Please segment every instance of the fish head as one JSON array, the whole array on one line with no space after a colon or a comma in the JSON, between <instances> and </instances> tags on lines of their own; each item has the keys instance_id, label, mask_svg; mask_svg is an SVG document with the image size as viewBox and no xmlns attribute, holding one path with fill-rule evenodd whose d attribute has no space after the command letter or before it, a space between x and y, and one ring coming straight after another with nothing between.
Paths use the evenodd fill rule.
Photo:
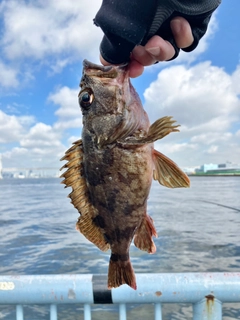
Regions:
<instances>
[{"instance_id":1,"label":"fish head","mask_svg":"<svg viewBox=\"0 0 240 320\"><path fill-rule=\"evenodd\" d=\"M99 148L116 142L120 140L122 141L134 135L135 132L140 130L147 132L149 125L148 117L143 108L139 97L129 80L128 70L128 66L102 66L94 64L84 59L83 66L83 73L80 85L81 89L78 97L83 117L83 129L82 133L84 139L84 135L90 135Z\"/></svg>"}]
</instances>

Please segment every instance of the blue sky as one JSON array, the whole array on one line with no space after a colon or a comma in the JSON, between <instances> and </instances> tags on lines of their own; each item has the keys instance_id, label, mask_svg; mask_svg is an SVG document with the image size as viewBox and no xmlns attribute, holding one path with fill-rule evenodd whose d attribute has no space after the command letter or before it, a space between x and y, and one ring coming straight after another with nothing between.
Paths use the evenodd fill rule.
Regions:
<instances>
[{"instance_id":1,"label":"blue sky","mask_svg":"<svg viewBox=\"0 0 240 320\"><path fill-rule=\"evenodd\" d=\"M92 21L101 3L97 0L86 1L62 0L2 0L0 5L0 151L4 167L60 167L59 159L74 140L79 139L81 134L81 116L77 98L78 88L82 70L82 62L84 58L98 63L98 49L102 34L100 29L94 26ZM205 163L222 163L228 160L240 164L240 43L239 39L240 23L239 15L240 9L240 0L224 0L214 15L207 33L196 50L191 53L182 53L175 61L162 63L146 68L142 76L132 81L152 121L163 116L171 115L181 124L180 133L173 134L156 144L156 148L174 160L181 166L196 166Z\"/></svg>"}]
</instances>

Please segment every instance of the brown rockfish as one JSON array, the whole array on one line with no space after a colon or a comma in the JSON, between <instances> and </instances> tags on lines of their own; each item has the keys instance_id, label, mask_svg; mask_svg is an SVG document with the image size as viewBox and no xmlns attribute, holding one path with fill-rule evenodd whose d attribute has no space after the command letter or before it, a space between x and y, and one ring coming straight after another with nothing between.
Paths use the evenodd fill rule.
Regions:
<instances>
[{"instance_id":1,"label":"brown rockfish","mask_svg":"<svg viewBox=\"0 0 240 320\"><path fill-rule=\"evenodd\" d=\"M153 253L157 250L151 237L157 235L152 219L147 213L147 201L153 177L166 187L189 187L189 179L178 167L175 163L158 151L154 150L153 142L164 137L170 133L178 131L178 126L171 117L163 117L150 125L148 117L142 106L141 102L129 79L127 67L107 66L100 66L84 60L83 65L83 73L80 85L81 90L78 96L83 118L82 140L76 141L61 160L68 161L61 169L68 168L62 175L64 184L73 188L69 196L73 205L79 211L80 216L76 225L78 230L90 241L103 251L111 248L111 254L108 273L108 288L117 287L125 283L136 290L136 278L129 257L129 248L133 238L135 246L142 250Z\"/></svg>"}]
</instances>

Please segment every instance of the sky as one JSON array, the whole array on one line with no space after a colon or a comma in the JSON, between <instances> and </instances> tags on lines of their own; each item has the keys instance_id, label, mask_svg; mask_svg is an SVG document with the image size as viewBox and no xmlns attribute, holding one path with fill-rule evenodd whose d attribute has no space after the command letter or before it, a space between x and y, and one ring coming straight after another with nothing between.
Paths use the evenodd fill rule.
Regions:
<instances>
[{"instance_id":1,"label":"sky","mask_svg":"<svg viewBox=\"0 0 240 320\"><path fill-rule=\"evenodd\" d=\"M84 58L99 64L99 46L103 32L93 24L93 19L101 4L101 0L24 0L0 0L0 151L3 167L31 168L44 167L59 168L62 164L59 160L74 141L81 137L82 120L77 98L82 70L82 62ZM173 116L181 126L179 133L174 133L155 144L156 149L167 155L182 167L197 166L207 163L224 163L228 161L240 164L240 42L239 38L240 24L240 0L223 1L213 16L207 32L197 48L191 53L181 53L178 58L170 62L162 62L150 67L146 67L143 75L132 81L152 122L163 116Z\"/></svg>"}]
</instances>

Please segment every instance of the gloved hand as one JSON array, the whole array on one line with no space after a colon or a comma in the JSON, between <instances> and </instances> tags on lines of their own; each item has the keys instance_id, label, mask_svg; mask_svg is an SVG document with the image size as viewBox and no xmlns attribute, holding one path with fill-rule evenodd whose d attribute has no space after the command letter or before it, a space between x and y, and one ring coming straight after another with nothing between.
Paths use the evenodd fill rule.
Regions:
<instances>
[{"instance_id":1,"label":"gloved hand","mask_svg":"<svg viewBox=\"0 0 240 320\"><path fill-rule=\"evenodd\" d=\"M175 50L175 53L172 59L176 58L179 53L179 48L176 43L175 39L170 26L172 19L176 17L182 17L186 19L191 26L194 42L189 46L182 49L188 52L194 50L197 46L199 41L206 31L210 19L213 12L220 4L221 0L157 0L150 0L146 1L138 0L121 0L117 1L107 0L103 0L102 5L93 22L102 29L105 34L100 45L100 52L103 59L112 64L120 64L128 62L132 51L136 45L145 45L155 34L171 43Z\"/></svg>"}]
</instances>

